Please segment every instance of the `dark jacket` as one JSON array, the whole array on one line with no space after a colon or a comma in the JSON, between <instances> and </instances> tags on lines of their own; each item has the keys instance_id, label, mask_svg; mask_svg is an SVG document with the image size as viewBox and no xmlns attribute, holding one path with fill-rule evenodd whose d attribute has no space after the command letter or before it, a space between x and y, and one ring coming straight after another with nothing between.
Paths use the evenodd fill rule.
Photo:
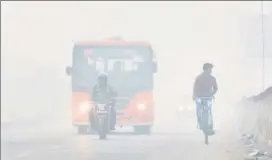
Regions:
<instances>
[{"instance_id":1,"label":"dark jacket","mask_svg":"<svg viewBox=\"0 0 272 160\"><path fill-rule=\"evenodd\" d=\"M210 97L214 96L218 89L216 78L211 75L211 74L204 72L202 73L196 77L194 84L193 91L193 98L200 97Z\"/></svg>"},{"instance_id":2,"label":"dark jacket","mask_svg":"<svg viewBox=\"0 0 272 160\"><path fill-rule=\"evenodd\" d=\"M93 88L92 95L92 100L98 103L108 103L112 100L113 100L116 95L116 94L112 88L108 85L104 87L98 87L100 86L96 84Z\"/></svg>"}]
</instances>

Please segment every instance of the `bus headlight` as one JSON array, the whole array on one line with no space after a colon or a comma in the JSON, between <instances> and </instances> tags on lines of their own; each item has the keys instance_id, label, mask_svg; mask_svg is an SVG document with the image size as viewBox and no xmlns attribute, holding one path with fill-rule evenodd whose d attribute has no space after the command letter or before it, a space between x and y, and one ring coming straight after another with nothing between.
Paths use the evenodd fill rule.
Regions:
<instances>
[{"instance_id":1,"label":"bus headlight","mask_svg":"<svg viewBox=\"0 0 272 160\"><path fill-rule=\"evenodd\" d=\"M79 106L79 109L80 113L85 113L90 111L91 107L90 103L86 102L85 103L81 103Z\"/></svg>"},{"instance_id":2,"label":"bus headlight","mask_svg":"<svg viewBox=\"0 0 272 160\"><path fill-rule=\"evenodd\" d=\"M142 111L146 109L146 105L144 104L138 104L137 107L138 110Z\"/></svg>"}]
</instances>

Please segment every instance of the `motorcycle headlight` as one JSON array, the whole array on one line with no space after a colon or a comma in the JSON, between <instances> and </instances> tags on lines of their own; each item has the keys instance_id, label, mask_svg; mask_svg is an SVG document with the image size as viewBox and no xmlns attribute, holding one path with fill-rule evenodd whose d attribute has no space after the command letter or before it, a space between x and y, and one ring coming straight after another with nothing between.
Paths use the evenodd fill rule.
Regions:
<instances>
[{"instance_id":1,"label":"motorcycle headlight","mask_svg":"<svg viewBox=\"0 0 272 160\"><path fill-rule=\"evenodd\" d=\"M146 109L146 105L144 104L138 104L137 107L138 110L142 111Z\"/></svg>"},{"instance_id":2,"label":"motorcycle headlight","mask_svg":"<svg viewBox=\"0 0 272 160\"><path fill-rule=\"evenodd\" d=\"M89 102L86 102L82 103L79 105L79 109L80 113L85 113L90 111L91 107L91 106Z\"/></svg>"}]
</instances>

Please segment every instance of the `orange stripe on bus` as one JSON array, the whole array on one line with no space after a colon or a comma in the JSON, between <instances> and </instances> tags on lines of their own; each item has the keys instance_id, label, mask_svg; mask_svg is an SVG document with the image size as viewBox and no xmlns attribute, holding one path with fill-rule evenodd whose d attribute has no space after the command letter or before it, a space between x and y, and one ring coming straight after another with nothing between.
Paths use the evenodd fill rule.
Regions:
<instances>
[{"instance_id":1,"label":"orange stripe on bus","mask_svg":"<svg viewBox=\"0 0 272 160\"><path fill-rule=\"evenodd\" d=\"M118 46L149 46L151 45L147 42L142 42L138 41L140 42L134 41L83 41L75 43L76 46L88 46L92 45L97 46L107 46L111 45Z\"/></svg>"}]
</instances>

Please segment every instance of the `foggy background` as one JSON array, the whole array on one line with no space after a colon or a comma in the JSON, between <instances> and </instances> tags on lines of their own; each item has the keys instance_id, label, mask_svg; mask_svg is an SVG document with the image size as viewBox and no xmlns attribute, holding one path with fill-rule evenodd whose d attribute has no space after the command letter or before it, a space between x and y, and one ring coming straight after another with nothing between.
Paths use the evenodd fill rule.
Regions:
<instances>
[{"instance_id":1,"label":"foggy background","mask_svg":"<svg viewBox=\"0 0 272 160\"><path fill-rule=\"evenodd\" d=\"M71 91L70 78L65 75L65 67L71 64L72 47L76 41L85 40L102 40L112 36L121 36L126 40L138 40L150 42L157 54L158 64L158 72L155 76L156 120L156 125L166 123L181 102L181 97L187 97L187 101L191 102L192 86L195 76L201 72L203 62L210 62L215 65L214 72L219 84L219 91L216 97L216 104L218 116L222 115L230 106L243 97L260 92L263 88L263 78L265 78L264 87L272 85L272 74L271 70L272 64L272 49L270 43L272 39L272 16L272 3L264 1L264 11L265 15L264 22L265 43L264 51L266 56L265 61L265 76L263 76L262 53L263 55L261 27L261 2L225 2L220 2L1 2L1 119L1 123L17 123L58 124L71 126L71 114L70 99ZM220 122L223 118L215 121Z\"/></svg>"}]
</instances>

